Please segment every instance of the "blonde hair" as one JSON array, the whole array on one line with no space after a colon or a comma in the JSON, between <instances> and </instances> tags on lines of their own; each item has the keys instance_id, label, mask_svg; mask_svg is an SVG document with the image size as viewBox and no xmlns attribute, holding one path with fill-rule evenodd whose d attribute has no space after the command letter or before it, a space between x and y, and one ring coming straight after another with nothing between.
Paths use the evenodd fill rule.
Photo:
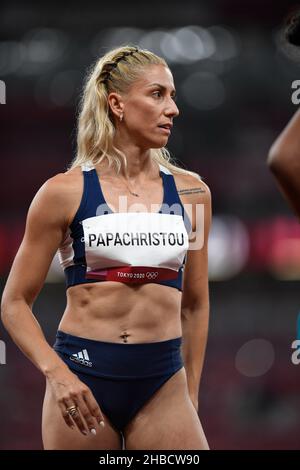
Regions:
<instances>
[{"instance_id":1,"label":"blonde hair","mask_svg":"<svg viewBox=\"0 0 300 470\"><path fill-rule=\"evenodd\" d=\"M119 158L123 158L125 167L127 167L126 155L112 143L115 132L115 127L107 97L110 92L126 93L132 83L145 71L145 67L152 65L163 65L168 66L165 60L148 50L139 48L135 46L126 45L111 50L98 60L88 74L80 102L77 131L77 153L70 165L69 169L85 164L97 165L106 158L110 166L114 165L118 175L122 166ZM167 148L163 147L158 149L150 149L150 157L158 163L177 173L189 174L199 177L196 173L178 167Z\"/></svg>"}]
</instances>

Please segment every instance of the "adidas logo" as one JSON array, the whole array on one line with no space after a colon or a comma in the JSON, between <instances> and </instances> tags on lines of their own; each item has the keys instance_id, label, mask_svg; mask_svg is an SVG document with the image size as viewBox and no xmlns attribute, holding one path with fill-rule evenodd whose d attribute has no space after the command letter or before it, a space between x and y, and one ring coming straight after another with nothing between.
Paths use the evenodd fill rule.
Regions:
<instances>
[{"instance_id":1,"label":"adidas logo","mask_svg":"<svg viewBox=\"0 0 300 470\"><path fill-rule=\"evenodd\" d=\"M92 367L92 362L90 362L88 353L86 349L83 350L70 356L70 360L71 360L74 362L81 364L85 366Z\"/></svg>"}]
</instances>

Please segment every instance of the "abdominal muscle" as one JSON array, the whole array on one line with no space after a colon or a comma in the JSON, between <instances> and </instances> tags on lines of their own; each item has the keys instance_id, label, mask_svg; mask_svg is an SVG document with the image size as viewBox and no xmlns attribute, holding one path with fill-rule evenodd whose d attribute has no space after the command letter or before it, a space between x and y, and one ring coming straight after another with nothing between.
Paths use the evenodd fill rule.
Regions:
<instances>
[{"instance_id":1,"label":"abdominal muscle","mask_svg":"<svg viewBox=\"0 0 300 470\"><path fill-rule=\"evenodd\" d=\"M136 285L110 281L76 285L67 289L67 305L59 326L59 330L80 337L117 343L142 343L163 341L182 336L181 321L181 291L174 288L152 283Z\"/></svg>"}]
</instances>

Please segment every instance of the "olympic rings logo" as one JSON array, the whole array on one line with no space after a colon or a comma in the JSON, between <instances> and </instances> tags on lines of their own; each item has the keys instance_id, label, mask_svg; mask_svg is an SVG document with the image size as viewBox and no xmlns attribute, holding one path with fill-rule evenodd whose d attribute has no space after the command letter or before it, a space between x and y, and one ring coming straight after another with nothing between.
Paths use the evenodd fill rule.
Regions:
<instances>
[{"instance_id":1,"label":"olympic rings logo","mask_svg":"<svg viewBox=\"0 0 300 470\"><path fill-rule=\"evenodd\" d=\"M158 274L158 272L148 272L147 271L146 276L148 279L153 279L157 278Z\"/></svg>"}]
</instances>

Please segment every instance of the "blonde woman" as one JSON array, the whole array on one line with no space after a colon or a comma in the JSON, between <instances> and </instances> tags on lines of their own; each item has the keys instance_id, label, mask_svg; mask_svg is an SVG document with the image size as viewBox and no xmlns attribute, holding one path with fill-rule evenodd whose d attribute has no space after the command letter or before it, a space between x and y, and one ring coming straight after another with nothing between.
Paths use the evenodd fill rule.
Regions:
<instances>
[{"instance_id":1,"label":"blonde woman","mask_svg":"<svg viewBox=\"0 0 300 470\"><path fill-rule=\"evenodd\" d=\"M34 197L28 213L24 238L14 261L2 298L2 321L17 345L46 377L46 390L43 409L42 432L44 449L121 449L123 444L125 449L209 449L198 415L198 393L207 339L209 307L207 258L207 242L211 218L211 199L209 190L196 173L184 170L171 163L169 154L165 147L178 111L172 74L165 61L150 51L129 45L112 50L99 59L87 79L82 99L78 125L78 152L68 171L57 175L46 181ZM42 287L51 262L57 250L66 276L67 305L58 328L57 336L53 349L47 342L32 312L32 306ZM191 250L189 236L196 231L197 206L204 208L202 224L203 243Z\"/></svg>"}]
</instances>

